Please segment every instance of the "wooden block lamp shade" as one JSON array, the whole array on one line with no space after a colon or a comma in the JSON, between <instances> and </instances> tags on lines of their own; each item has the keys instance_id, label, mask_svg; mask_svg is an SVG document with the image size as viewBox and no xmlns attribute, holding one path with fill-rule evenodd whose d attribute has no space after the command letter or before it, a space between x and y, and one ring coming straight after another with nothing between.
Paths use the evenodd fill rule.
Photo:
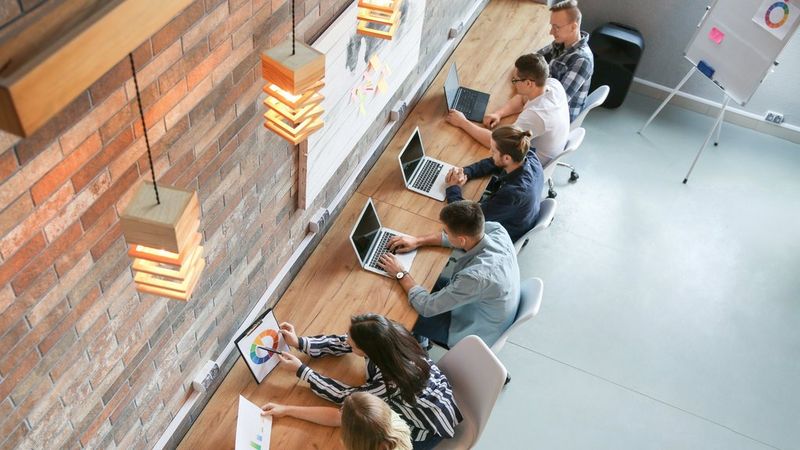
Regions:
<instances>
[{"instance_id":1,"label":"wooden block lamp shade","mask_svg":"<svg viewBox=\"0 0 800 450\"><path fill-rule=\"evenodd\" d=\"M312 133L323 127L321 102L324 98L319 92L324 85L325 65L325 55L302 43L296 42L294 55L292 49L292 41L290 40L261 53L263 79L267 81L263 91L268 95L264 101L267 111L264 115L265 119L265 127L276 133L296 146Z\"/></svg>"},{"instance_id":2,"label":"wooden block lamp shade","mask_svg":"<svg viewBox=\"0 0 800 450\"><path fill-rule=\"evenodd\" d=\"M390 40L392 39L400 23L400 7L403 0L358 0L357 25L357 33L363 35Z\"/></svg>"},{"instance_id":3,"label":"wooden block lamp shade","mask_svg":"<svg viewBox=\"0 0 800 450\"><path fill-rule=\"evenodd\" d=\"M198 231L200 220L200 208L196 192L167 187L159 186L158 190L161 203L157 205L152 183L144 182L121 216L121 227L129 247L129 254L133 259L134 279L137 291L182 300L188 300L198 281L205 264L201 243L201 235Z\"/></svg>"}]
</instances>

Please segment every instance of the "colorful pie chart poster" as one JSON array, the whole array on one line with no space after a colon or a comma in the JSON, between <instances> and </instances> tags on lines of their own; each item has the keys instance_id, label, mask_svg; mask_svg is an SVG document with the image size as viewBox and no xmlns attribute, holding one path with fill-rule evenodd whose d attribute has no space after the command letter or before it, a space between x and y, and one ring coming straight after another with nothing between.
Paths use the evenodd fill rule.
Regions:
<instances>
[{"instance_id":1,"label":"colorful pie chart poster","mask_svg":"<svg viewBox=\"0 0 800 450\"><path fill-rule=\"evenodd\" d=\"M269 310L263 315L243 334L236 341L237 347L258 383L262 382L265 377L270 373L280 360L275 351L289 351L289 348L280 334L278 324L273 312Z\"/></svg>"},{"instance_id":2,"label":"colorful pie chart poster","mask_svg":"<svg viewBox=\"0 0 800 450\"><path fill-rule=\"evenodd\" d=\"M797 20L800 15L800 9L797 4L797 0L764 0L757 11L752 20L780 40L783 40L792 29Z\"/></svg>"},{"instance_id":3,"label":"colorful pie chart poster","mask_svg":"<svg viewBox=\"0 0 800 450\"><path fill-rule=\"evenodd\" d=\"M272 424L272 416L262 416L260 408L240 395L239 400L236 437L235 446L235 450L269 450Z\"/></svg>"}]
</instances>

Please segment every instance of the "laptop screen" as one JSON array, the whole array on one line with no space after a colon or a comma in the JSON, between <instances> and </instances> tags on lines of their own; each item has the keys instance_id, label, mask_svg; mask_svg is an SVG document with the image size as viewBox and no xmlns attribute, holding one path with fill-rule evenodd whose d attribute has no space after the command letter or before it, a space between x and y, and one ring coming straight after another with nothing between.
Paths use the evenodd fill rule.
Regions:
<instances>
[{"instance_id":1,"label":"laptop screen","mask_svg":"<svg viewBox=\"0 0 800 450\"><path fill-rule=\"evenodd\" d=\"M416 130L407 144L400 157L400 161L406 184L408 184L415 170L424 156L424 152L419 131L420 130Z\"/></svg>"},{"instance_id":2,"label":"laptop screen","mask_svg":"<svg viewBox=\"0 0 800 450\"><path fill-rule=\"evenodd\" d=\"M457 93L460 86L459 80L458 78L456 65L457 64L453 63L450 68L447 78L444 84L445 97L448 109L452 109L454 106Z\"/></svg>"},{"instance_id":3,"label":"laptop screen","mask_svg":"<svg viewBox=\"0 0 800 450\"><path fill-rule=\"evenodd\" d=\"M368 201L359 221L351 236L351 239L362 262L366 260L368 252L372 243L376 238L381 226L375 210L371 201Z\"/></svg>"}]
</instances>

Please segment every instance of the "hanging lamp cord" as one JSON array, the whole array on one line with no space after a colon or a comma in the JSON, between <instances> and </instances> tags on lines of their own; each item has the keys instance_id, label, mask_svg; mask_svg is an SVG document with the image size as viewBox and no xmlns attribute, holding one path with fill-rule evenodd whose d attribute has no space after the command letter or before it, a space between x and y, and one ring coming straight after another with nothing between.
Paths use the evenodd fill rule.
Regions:
<instances>
[{"instance_id":1,"label":"hanging lamp cord","mask_svg":"<svg viewBox=\"0 0 800 450\"><path fill-rule=\"evenodd\" d=\"M138 107L143 129L151 175L157 203L160 205L160 201L154 168L149 140L143 110L138 82L132 53L129 53L129 57L135 88Z\"/></svg>"},{"instance_id":2,"label":"hanging lamp cord","mask_svg":"<svg viewBox=\"0 0 800 450\"><path fill-rule=\"evenodd\" d=\"M292 55L295 55L295 2L296 1L292 0L291 4L292 24Z\"/></svg>"}]
</instances>

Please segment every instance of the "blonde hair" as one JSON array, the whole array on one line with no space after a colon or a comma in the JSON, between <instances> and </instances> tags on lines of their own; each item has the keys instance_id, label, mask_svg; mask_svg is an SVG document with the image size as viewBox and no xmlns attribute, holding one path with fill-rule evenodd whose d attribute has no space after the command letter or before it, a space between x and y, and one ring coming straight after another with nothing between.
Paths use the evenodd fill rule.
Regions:
<instances>
[{"instance_id":1,"label":"blonde hair","mask_svg":"<svg viewBox=\"0 0 800 450\"><path fill-rule=\"evenodd\" d=\"M567 15L571 22L574 22L580 25L582 20L582 15L578 7L578 2L575 0L566 0L555 3L548 9L552 12L561 11L565 11Z\"/></svg>"},{"instance_id":2,"label":"blonde hair","mask_svg":"<svg viewBox=\"0 0 800 450\"><path fill-rule=\"evenodd\" d=\"M497 127L492 133L491 137L501 155L508 155L517 163L522 162L524 158L529 150L532 133L529 131L524 131L520 128L513 125Z\"/></svg>"},{"instance_id":3,"label":"blonde hair","mask_svg":"<svg viewBox=\"0 0 800 450\"><path fill-rule=\"evenodd\" d=\"M356 392L345 399L342 409L341 418L342 441L348 450L412 450L411 433L407 423L381 399L371 394L364 392Z\"/></svg>"}]
</instances>

